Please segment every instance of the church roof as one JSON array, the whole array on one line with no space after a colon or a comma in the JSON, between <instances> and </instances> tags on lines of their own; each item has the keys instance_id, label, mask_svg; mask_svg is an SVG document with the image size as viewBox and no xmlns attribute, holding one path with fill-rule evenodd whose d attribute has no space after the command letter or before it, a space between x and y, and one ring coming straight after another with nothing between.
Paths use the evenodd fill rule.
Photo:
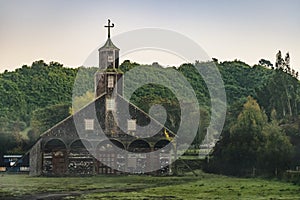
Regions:
<instances>
[{"instance_id":1,"label":"church roof","mask_svg":"<svg viewBox=\"0 0 300 200\"><path fill-rule=\"evenodd\" d=\"M116 47L113 43L110 38L108 38L105 44L100 48L98 49L100 50L111 49L109 50L114 49L120 50L120 49Z\"/></svg>"},{"instance_id":2,"label":"church roof","mask_svg":"<svg viewBox=\"0 0 300 200\"><path fill-rule=\"evenodd\" d=\"M96 105L105 105L104 100L108 94L104 93L85 106L75 113L69 116L52 127L46 131L42 134L40 136L36 142L37 143L40 139L48 137L53 136L60 138L64 135L68 135L68 137L79 137L77 128L80 126L77 126L73 123L79 123L83 122L85 118L93 119L94 118L88 114L92 113ZM175 133L166 127L147 113L132 103L127 100L118 93L116 96L118 102L117 107L118 113L122 112L124 105L129 106L129 109L136 109L135 114L139 113L135 119L139 120L143 120L150 119L154 121L153 125L161 128L167 130L169 134L173 137L177 137ZM101 110L97 110L101 116L105 111L105 107L101 106ZM136 135L141 135L145 134L138 129L136 131ZM101 124L104 118L100 118L98 122ZM154 127L149 127L149 131ZM69 131L61 131L64 129ZM54 133L59 132L59 135Z\"/></svg>"}]
</instances>

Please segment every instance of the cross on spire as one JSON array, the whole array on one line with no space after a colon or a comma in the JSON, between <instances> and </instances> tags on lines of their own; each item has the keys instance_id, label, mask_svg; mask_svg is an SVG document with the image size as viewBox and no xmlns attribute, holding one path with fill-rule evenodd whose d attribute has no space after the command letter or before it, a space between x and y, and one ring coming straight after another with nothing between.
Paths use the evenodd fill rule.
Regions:
<instances>
[{"instance_id":1,"label":"cross on spire","mask_svg":"<svg viewBox=\"0 0 300 200\"><path fill-rule=\"evenodd\" d=\"M113 22L111 26L110 23L110 19L108 19L108 25L103 26L106 28L108 28L108 38L110 38L110 28L113 28L114 26Z\"/></svg>"}]
</instances>

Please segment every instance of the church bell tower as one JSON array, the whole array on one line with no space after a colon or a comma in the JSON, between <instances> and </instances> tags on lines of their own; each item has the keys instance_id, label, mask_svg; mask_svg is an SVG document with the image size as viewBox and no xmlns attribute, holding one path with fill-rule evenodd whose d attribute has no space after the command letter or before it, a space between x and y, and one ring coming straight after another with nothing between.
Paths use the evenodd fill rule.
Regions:
<instances>
[{"instance_id":1,"label":"church bell tower","mask_svg":"<svg viewBox=\"0 0 300 200\"><path fill-rule=\"evenodd\" d=\"M107 40L103 46L98 49L99 55L99 68L95 74L95 96L96 98L105 96L105 101L103 106L105 107L104 122L105 129L105 133L112 136L118 132L118 128L117 119L115 119L113 113L115 113L117 108L116 95L118 94L122 96L123 94L123 83L122 72L119 68L119 48L116 47L111 40L110 35L110 29L114 27L113 23L111 24L108 18L108 25L105 26L105 28L108 28L108 36Z\"/></svg>"},{"instance_id":2,"label":"church bell tower","mask_svg":"<svg viewBox=\"0 0 300 200\"><path fill-rule=\"evenodd\" d=\"M95 90L96 98L104 94L105 93L109 96L111 96L113 91L117 92L118 94L122 95L123 87L122 72L118 69L119 67L119 53L120 49L115 46L112 41L110 37L110 29L114 27L114 26L113 22L112 25L109 19L108 20L108 25L103 26L108 29L108 36L107 40L104 45L100 48L98 49L99 55L99 68L95 75ZM115 84L118 82L118 85Z\"/></svg>"}]
</instances>

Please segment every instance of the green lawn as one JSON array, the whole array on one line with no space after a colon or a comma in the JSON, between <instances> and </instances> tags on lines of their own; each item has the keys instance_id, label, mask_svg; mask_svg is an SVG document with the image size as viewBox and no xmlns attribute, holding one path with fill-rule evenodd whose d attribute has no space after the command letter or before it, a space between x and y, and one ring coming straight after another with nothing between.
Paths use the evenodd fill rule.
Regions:
<instances>
[{"instance_id":1,"label":"green lawn","mask_svg":"<svg viewBox=\"0 0 300 200\"><path fill-rule=\"evenodd\" d=\"M198 177L193 176L175 177L132 176L104 176L86 177L82 178L78 177L56 178L42 177L30 177L26 175L0 175L0 199L79 199L114 199L118 200L123 199L137 199L216 199L300 199L300 187L292 184L283 182L259 179L247 179L235 178L201 173Z\"/></svg>"}]
</instances>

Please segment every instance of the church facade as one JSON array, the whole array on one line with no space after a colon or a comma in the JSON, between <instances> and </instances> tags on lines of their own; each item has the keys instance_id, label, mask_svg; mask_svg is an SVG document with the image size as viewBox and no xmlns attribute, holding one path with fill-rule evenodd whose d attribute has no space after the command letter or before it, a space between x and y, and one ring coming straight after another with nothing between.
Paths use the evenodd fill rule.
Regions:
<instances>
[{"instance_id":1,"label":"church facade","mask_svg":"<svg viewBox=\"0 0 300 200\"><path fill-rule=\"evenodd\" d=\"M99 49L99 68L95 75L95 100L74 114L70 116L42 134L30 151L30 175L35 176L56 176L110 174L131 173L142 174L146 173L165 174L171 172L170 164L173 156L176 155L175 134L158 122L154 120L146 113L134 105L128 102L123 96L123 75L119 68L119 53L120 49L115 46L110 37L110 30L114 25L108 21L108 38L104 46ZM148 126L148 130L140 127L150 122L154 121L153 128L159 130L155 135L147 136L151 131L151 126ZM129 110L130 116L125 120L120 120L116 118L124 112L125 107Z\"/></svg>"}]
</instances>

